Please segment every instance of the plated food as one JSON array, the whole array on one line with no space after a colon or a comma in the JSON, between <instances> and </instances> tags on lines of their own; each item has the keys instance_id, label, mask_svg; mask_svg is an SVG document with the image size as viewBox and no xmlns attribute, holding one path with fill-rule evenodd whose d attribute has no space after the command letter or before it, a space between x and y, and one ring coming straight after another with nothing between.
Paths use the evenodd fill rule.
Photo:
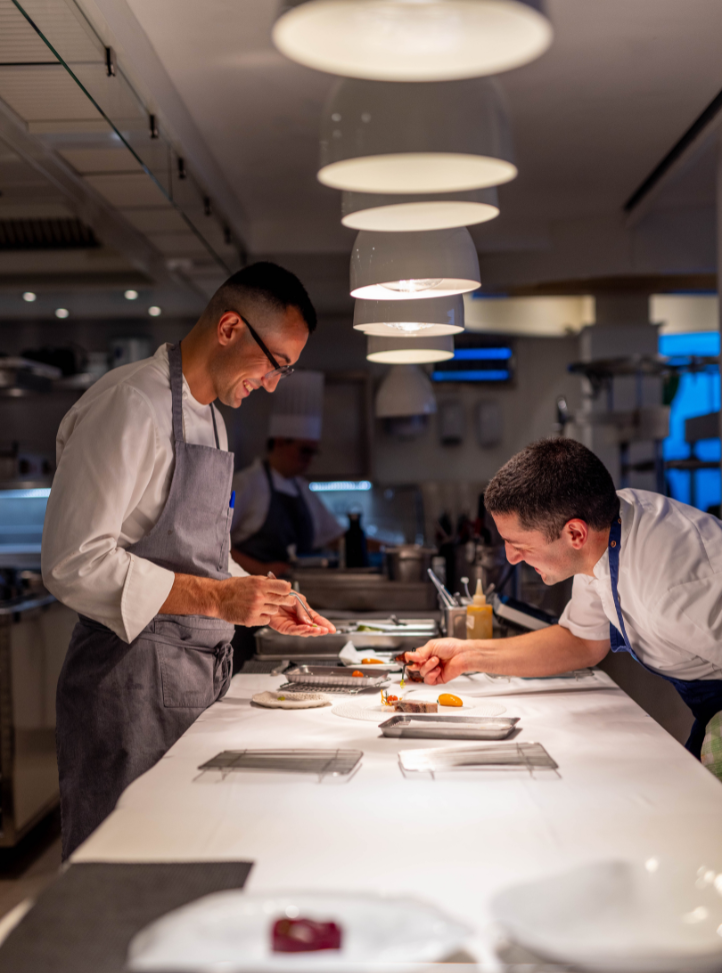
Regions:
<instances>
[{"instance_id":1,"label":"plated food","mask_svg":"<svg viewBox=\"0 0 722 973\"><path fill-rule=\"evenodd\" d=\"M399 713L424 713L426 714L438 712L438 703L429 701L405 699L395 703L395 711Z\"/></svg>"},{"instance_id":2,"label":"plated food","mask_svg":"<svg viewBox=\"0 0 722 973\"><path fill-rule=\"evenodd\" d=\"M342 931L340 926L332 921L323 922L301 917L293 919L283 917L274 922L271 932L272 951L286 953L311 952L326 950L337 950L341 948L342 938Z\"/></svg>"},{"instance_id":3,"label":"plated food","mask_svg":"<svg viewBox=\"0 0 722 973\"><path fill-rule=\"evenodd\" d=\"M453 707L461 707L464 705L462 700L457 696L447 693L442 693L438 698L437 703L442 706Z\"/></svg>"},{"instance_id":4,"label":"plated food","mask_svg":"<svg viewBox=\"0 0 722 973\"><path fill-rule=\"evenodd\" d=\"M267 691L252 696L252 704L267 708L286 709L302 709L326 706L331 704L331 700L322 693L292 692L277 692Z\"/></svg>"}]
</instances>

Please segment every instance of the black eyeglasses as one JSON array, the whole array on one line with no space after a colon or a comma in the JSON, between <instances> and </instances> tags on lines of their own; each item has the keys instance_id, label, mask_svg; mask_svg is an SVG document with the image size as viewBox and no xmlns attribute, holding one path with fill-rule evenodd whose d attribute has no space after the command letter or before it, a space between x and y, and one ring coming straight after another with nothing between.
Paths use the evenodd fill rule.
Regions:
<instances>
[{"instance_id":1,"label":"black eyeglasses","mask_svg":"<svg viewBox=\"0 0 722 973\"><path fill-rule=\"evenodd\" d=\"M239 314L239 316L248 329L252 337L263 352L273 367L271 371L263 375L263 381L276 377L283 378L288 376L293 373L294 369L292 366L284 365L279 365L260 337L245 317Z\"/></svg>"}]
</instances>

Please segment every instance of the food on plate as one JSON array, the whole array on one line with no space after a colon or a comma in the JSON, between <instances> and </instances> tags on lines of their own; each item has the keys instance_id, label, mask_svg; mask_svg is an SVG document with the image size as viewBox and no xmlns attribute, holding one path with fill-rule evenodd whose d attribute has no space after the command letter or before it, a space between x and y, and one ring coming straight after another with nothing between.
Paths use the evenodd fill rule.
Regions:
<instances>
[{"instance_id":1,"label":"food on plate","mask_svg":"<svg viewBox=\"0 0 722 973\"><path fill-rule=\"evenodd\" d=\"M381 693L381 704L384 706L388 706L393 708L398 701L399 701L400 697L388 693L388 691L382 690Z\"/></svg>"},{"instance_id":2,"label":"food on plate","mask_svg":"<svg viewBox=\"0 0 722 973\"><path fill-rule=\"evenodd\" d=\"M365 665L384 664L383 660L372 658L362 658L362 664Z\"/></svg>"},{"instance_id":3,"label":"food on plate","mask_svg":"<svg viewBox=\"0 0 722 973\"><path fill-rule=\"evenodd\" d=\"M458 697L452 694L446 693L442 693L438 698L438 705L450 707L463 707L463 701Z\"/></svg>"},{"instance_id":4,"label":"food on plate","mask_svg":"<svg viewBox=\"0 0 722 973\"><path fill-rule=\"evenodd\" d=\"M358 670L356 670L351 673L352 677L363 677L364 673Z\"/></svg>"},{"instance_id":5,"label":"food on plate","mask_svg":"<svg viewBox=\"0 0 722 973\"><path fill-rule=\"evenodd\" d=\"M438 706L437 702L413 700L406 699L398 701L395 705L395 711L403 713L438 713Z\"/></svg>"},{"instance_id":6,"label":"food on plate","mask_svg":"<svg viewBox=\"0 0 722 973\"><path fill-rule=\"evenodd\" d=\"M322 922L305 918L282 918L275 921L272 928L272 951L289 953L296 952L308 952L341 948L342 932L341 927L332 921Z\"/></svg>"}]
</instances>

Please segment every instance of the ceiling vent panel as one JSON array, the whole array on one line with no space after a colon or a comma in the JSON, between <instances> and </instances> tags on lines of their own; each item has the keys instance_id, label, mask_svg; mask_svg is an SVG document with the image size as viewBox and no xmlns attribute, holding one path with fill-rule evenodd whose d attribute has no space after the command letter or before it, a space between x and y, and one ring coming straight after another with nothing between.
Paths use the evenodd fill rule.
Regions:
<instances>
[{"instance_id":1,"label":"ceiling vent panel","mask_svg":"<svg viewBox=\"0 0 722 973\"><path fill-rule=\"evenodd\" d=\"M120 209L146 207L170 206L169 202L160 189L145 173L141 172L136 174L103 174L86 176L85 180L105 198L111 205Z\"/></svg>"},{"instance_id":2,"label":"ceiling vent panel","mask_svg":"<svg viewBox=\"0 0 722 973\"><path fill-rule=\"evenodd\" d=\"M0 63L5 64L54 62L55 59L46 45L10 0L0 0Z\"/></svg>"},{"instance_id":3,"label":"ceiling vent panel","mask_svg":"<svg viewBox=\"0 0 722 973\"><path fill-rule=\"evenodd\" d=\"M0 67L0 96L24 121L57 120L96 120L100 118L99 112L63 67L59 65Z\"/></svg>"},{"instance_id":4,"label":"ceiling vent panel","mask_svg":"<svg viewBox=\"0 0 722 973\"><path fill-rule=\"evenodd\" d=\"M0 219L0 251L71 250L96 248L100 245L92 230L76 219Z\"/></svg>"}]
</instances>

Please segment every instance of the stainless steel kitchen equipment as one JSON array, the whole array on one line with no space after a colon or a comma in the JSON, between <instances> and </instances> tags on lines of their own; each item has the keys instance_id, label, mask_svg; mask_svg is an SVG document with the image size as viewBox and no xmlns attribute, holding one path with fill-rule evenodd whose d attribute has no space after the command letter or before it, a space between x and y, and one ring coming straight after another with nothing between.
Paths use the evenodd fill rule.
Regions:
<instances>
[{"instance_id":1,"label":"stainless steel kitchen equipment","mask_svg":"<svg viewBox=\"0 0 722 973\"><path fill-rule=\"evenodd\" d=\"M372 667L361 667L354 669L347 667L317 666L301 665L287 671L285 675L289 682L319 689L343 688L358 689L379 688L389 680L387 674L378 675ZM354 676L353 672L363 672L362 676Z\"/></svg>"},{"instance_id":2,"label":"stainless steel kitchen equipment","mask_svg":"<svg viewBox=\"0 0 722 973\"><path fill-rule=\"evenodd\" d=\"M406 544L386 549L385 557L388 577L390 581L407 583L416 582L425 582L432 558L438 552L433 548L426 548L416 544Z\"/></svg>"},{"instance_id":3,"label":"stainless steel kitchen equipment","mask_svg":"<svg viewBox=\"0 0 722 973\"><path fill-rule=\"evenodd\" d=\"M200 771L220 771L223 778L232 772L240 771L313 774L321 779L327 776L337 777L342 776L348 777L356 770L363 756L363 751L347 749L290 749L278 750L254 750L224 751L198 767Z\"/></svg>"},{"instance_id":4,"label":"stainless steel kitchen equipment","mask_svg":"<svg viewBox=\"0 0 722 973\"><path fill-rule=\"evenodd\" d=\"M455 747L400 751L399 756L399 764L403 775L427 774L434 778L436 774L446 772L459 772L483 770L499 770L520 769L528 771L531 776L540 771L557 771L558 765L539 742L527 743L503 743L494 745L475 747Z\"/></svg>"},{"instance_id":5,"label":"stainless steel kitchen equipment","mask_svg":"<svg viewBox=\"0 0 722 973\"><path fill-rule=\"evenodd\" d=\"M479 740L502 740L508 738L514 731L519 718L492 717L457 717L417 714L396 715L378 726L384 736L398 738L466 739Z\"/></svg>"},{"instance_id":6,"label":"stainless steel kitchen equipment","mask_svg":"<svg viewBox=\"0 0 722 973\"><path fill-rule=\"evenodd\" d=\"M336 610L358 612L412 612L432 610L436 608L436 597L430 583L418 579L410 582L390 581L385 575L370 569L329 569L296 567L292 577L294 583L316 611Z\"/></svg>"},{"instance_id":7,"label":"stainless steel kitchen equipment","mask_svg":"<svg viewBox=\"0 0 722 973\"><path fill-rule=\"evenodd\" d=\"M387 615L379 613L337 618L337 613L329 612L329 617L336 625L337 633L318 636L312 639L281 635L266 626L255 633L256 657L266 659L286 659L301 660L305 658L336 657L345 644L351 641L357 650L368 651L369 656L376 657L378 653L397 653L414 650L440 634L439 622L440 616L438 612L426 612L425 616L399 616L400 625L394 624Z\"/></svg>"}]
</instances>

